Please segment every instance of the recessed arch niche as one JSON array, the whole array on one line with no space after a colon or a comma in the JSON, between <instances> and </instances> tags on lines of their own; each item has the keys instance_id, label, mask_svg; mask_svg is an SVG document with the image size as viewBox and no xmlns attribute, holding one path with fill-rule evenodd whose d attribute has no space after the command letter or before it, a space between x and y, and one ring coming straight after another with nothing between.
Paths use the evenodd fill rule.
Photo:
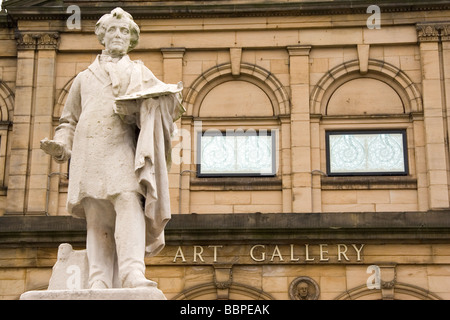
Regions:
<instances>
[{"instance_id":1,"label":"recessed arch niche","mask_svg":"<svg viewBox=\"0 0 450 320\"><path fill-rule=\"evenodd\" d=\"M366 115L389 114L408 114L412 112L422 112L423 110L421 95L417 87L408 76L407 74L393 65L380 60L369 59L368 64L368 72L364 74L360 73L358 60L349 61L335 67L325 74L314 87L310 96L310 114L333 115Z\"/></svg>"},{"instance_id":2,"label":"recessed arch niche","mask_svg":"<svg viewBox=\"0 0 450 320\"><path fill-rule=\"evenodd\" d=\"M212 106L212 100L220 112L219 106L229 108L232 102L241 101L233 104L232 110L228 110L228 113L236 117L236 113L239 117L272 116L285 115L290 113L290 106L289 97L283 85L275 76L265 69L255 65L246 63L241 63L239 76L232 75L231 64L227 63L225 64L217 65L206 71L195 80L188 89L184 99L184 104L187 111L185 115L197 117L201 116L208 117L217 115ZM223 101L214 98L220 96Z\"/></svg>"},{"instance_id":3,"label":"recessed arch niche","mask_svg":"<svg viewBox=\"0 0 450 320\"><path fill-rule=\"evenodd\" d=\"M232 283L228 288L227 300L276 300L271 295L261 290L251 286L243 284L237 283ZM218 288L215 284L211 283L206 283L204 284L198 285L191 288L187 289L173 297L171 300L214 300L218 299Z\"/></svg>"},{"instance_id":4,"label":"recessed arch niche","mask_svg":"<svg viewBox=\"0 0 450 320\"><path fill-rule=\"evenodd\" d=\"M393 295L390 299L397 300L441 300L443 299L436 294L418 286L413 285L406 283L396 282L394 286ZM383 294L382 290L378 289L368 289L367 285L365 284L353 288L346 291L337 296L334 300L379 300L383 299Z\"/></svg>"},{"instance_id":5,"label":"recessed arch niche","mask_svg":"<svg viewBox=\"0 0 450 320\"><path fill-rule=\"evenodd\" d=\"M61 91L57 99L53 109L53 118L55 119L59 119L63 111L66 100L67 100L68 94L75 78L77 76L73 76L64 86Z\"/></svg>"},{"instance_id":6,"label":"recessed arch niche","mask_svg":"<svg viewBox=\"0 0 450 320\"><path fill-rule=\"evenodd\" d=\"M401 114L405 113L405 106L397 91L385 82L375 78L368 77L351 79L343 83L331 94L325 107L326 115L369 115L392 114Z\"/></svg>"},{"instance_id":7,"label":"recessed arch niche","mask_svg":"<svg viewBox=\"0 0 450 320\"><path fill-rule=\"evenodd\" d=\"M13 92L7 84L0 79L0 187L6 187L7 185L6 177L7 173L7 158L9 158L7 155L9 130L11 130L12 119L12 115L14 108L14 103L15 97Z\"/></svg>"},{"instance_id":8,"label":"recessed arch niche","mask_svg":"<svg viewBox=\"0 0 450 320\"><path fill-rule=\"evenodd\" d=\"M227 79L229 80L218 84L206 93L201 103L198 113L198 117L247 117L270 116L274 116L274 107L272 101L263 89L251 82L239 79L240 80Z\"/></svg>"},{"instance_id":9,"label":"recessed arch niche","mask_svg":"<svg viewBox=\"0 0 450 320\"><path fill-rule=\"evenodd\" d=\"M12 91L7 84L0 80L0 121L5 123L6 122L10 121L11 117L10 112L11 114L13 109L14 103L14 95Z\"/></svg>"}]
</instances>

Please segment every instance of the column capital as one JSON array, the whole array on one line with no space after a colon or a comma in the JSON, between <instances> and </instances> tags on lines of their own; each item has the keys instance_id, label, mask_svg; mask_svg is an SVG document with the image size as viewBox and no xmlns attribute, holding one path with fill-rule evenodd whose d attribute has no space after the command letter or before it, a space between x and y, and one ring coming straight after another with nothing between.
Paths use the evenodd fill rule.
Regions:
<instances>
[{"instance_id":1,"label":"column capital","mask_svg":"<svg viewBox=\"0 0 450 320\"><path fill-rule=\"evenodd\" d=\"M290 56L308 56L310 52L311 48L311 46L309 45L296 45L294 46L287 46L287 49Z\"/></svg>"},{"instance_id":2,"label":"column capital","mask_svg":"<svg viewBox=\"0 0 450 320\"><path fill-rule=\"evenodd\" d=\"M168 48L161 48L161 51L164 59L179 59L183 58L186 49L182 47L172 47Z\"/></svg>"},{"instance_id":3,"label":"column capital","mask_svg":"<svg viewBox=\"0 0 450 320\"><path fill-rule=\"evenodd\" d=\"M424 23L417 23L416 28L418 36L418 42L436 42L440 40L443 41L450 41L450 22L426 22Z\"/></svg>"},{"instance_id":4,"label":"column capital","mask_svg":"<svg viewBox=\"0 0 450 320\"><path fill-rule=\"evenodd\" d=\"M17 49L22 50L33 50L37 49L39 50L44 49L57 50L59 46L59 32L44 32L22 31L18 31L15 36L17 44Z\"/></svg>"},{"instance_id":5,"label":"column capital","mask_svg":"<svg viewBox=\"0 0 450 320\"><path fill-rule=\"evenodd\" d=\"M445 24L442 24L441 35L441 40L444 41L450 41L450 22L449 22Z\"/></svg>"}]
</instances>

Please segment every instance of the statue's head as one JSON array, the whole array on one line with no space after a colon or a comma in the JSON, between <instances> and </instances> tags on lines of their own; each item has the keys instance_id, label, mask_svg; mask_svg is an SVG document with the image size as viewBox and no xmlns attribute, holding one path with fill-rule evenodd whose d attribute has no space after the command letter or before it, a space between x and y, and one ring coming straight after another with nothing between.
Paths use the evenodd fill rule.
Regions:
<instances>
[{"instance_id":1,"label":"statue's head","mask_svg":"<svg viewBox=\"0 0 450 320\"><path fill-rule=\"evenodd\" d=\"M308 298L308 287L309 287L307 282L303 281L302 281L298 284L297 288L297 292L299 297L303 300Z\"/></svg>"},{"instance_id":2,"label":"statue's head","mask_svg":"<svg viewBox=\"0 0 450 320\"><path fill-rule=\"evenodd\" d=\"M95 33L98 39L108 52L114 55L122 55L132 50L138 43L140 30L138 26L134 21L131 15L120 8L115 8L111 13L103 15L98 21L95 27Z\"/></svg>"}]
</instances>

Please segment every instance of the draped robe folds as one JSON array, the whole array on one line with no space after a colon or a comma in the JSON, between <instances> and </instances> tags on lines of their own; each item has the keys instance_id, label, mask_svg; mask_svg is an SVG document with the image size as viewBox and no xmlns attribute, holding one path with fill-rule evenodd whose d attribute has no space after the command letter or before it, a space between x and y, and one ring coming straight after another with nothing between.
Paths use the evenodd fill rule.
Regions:
<instances>
[{"instance_id":1,"label":"draped robe folds","mask_svg":"<svg viewBox=\"0 0 450 320\"><path fill-rule=\"evenodd\" d=\"M185 110L181 104L181 94L173 94L162 96L156 99L136 99L138 113L123 117L114 112L115 98L141 91L162 83L139 61L133 61L126 55L113 66L114 71L100 66L100 55L87 69L75 77L60 119L60 124L56 129L54 139L64 144L66 149L71 151L67 205L68 212L75 217L84 218L85 214L80 201L86 197L110 200L123 192L137 192L143 195L145 199L144 209L146 224L146 251L149 256L156 255L165 246L164 229L171 217L168 178L168 172L171 162L171 139L174 129L174 123ZM136 126L140 130L136 140Z\"/></svg>"}]
</instances>

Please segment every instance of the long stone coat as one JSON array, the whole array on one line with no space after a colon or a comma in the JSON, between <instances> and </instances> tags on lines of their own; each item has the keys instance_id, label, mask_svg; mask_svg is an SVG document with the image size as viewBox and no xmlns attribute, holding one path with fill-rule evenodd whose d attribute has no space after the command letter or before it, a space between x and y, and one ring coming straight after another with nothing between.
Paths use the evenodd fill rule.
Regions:
<instances>
[{"instance_id":1,"label":"long stone coat","mask_svg":"<svg viewBox=\"0 0 450 320\"><path fill-rule=\"evenodd\" d=\"M100 63L101 55L84 71L78 74L74 80L60 119L60 124L56 129L54 139L63 143L71 152L67 206L67 211L76 217L85 218L85 213L80 201L86 197L108 200L123 192L138 192L146 197L145 207L147 238L146 250L150 256L156 254L164 247L164 228L170 217L170 204L167 172L170 165L171 143L171 136L174 130L173 123L184 111L180 98L176 94L161 97L157 100L152 99L138 100L139 113L134 116L124 119L114 112L115 97L143 90L162 83L139 61L131 61L127 54L113 66L115 70L108 72Z\"/></svg>"}]
</instances>

